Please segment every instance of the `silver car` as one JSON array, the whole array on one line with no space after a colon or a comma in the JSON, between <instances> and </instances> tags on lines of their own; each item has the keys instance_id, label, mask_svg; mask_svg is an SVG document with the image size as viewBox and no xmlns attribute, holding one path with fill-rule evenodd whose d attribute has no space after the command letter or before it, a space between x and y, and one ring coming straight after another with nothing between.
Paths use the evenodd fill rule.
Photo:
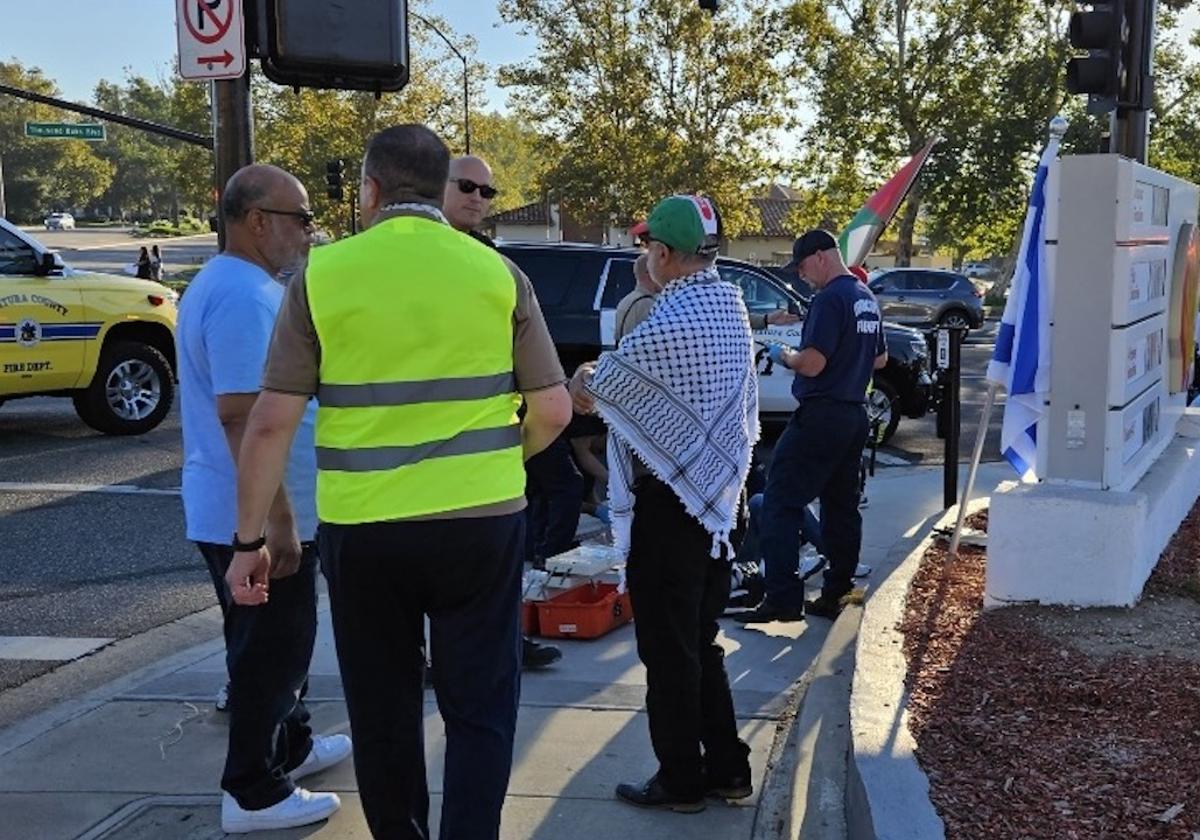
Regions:
<instances>
[{"instance_id":1,"label":"silver car","mask_svg":"<svg viewBox=\"0 0 1200 840\"><path fill-rule=\"evenodd\" d=\"M879 301L885 319L903 324L927 327L935 326L948 327L979 328L984 321L983 294L973 281L965 276L951 271L917 268L880 269L869 277L869 285Z\"/></svg>"}]
</instances>

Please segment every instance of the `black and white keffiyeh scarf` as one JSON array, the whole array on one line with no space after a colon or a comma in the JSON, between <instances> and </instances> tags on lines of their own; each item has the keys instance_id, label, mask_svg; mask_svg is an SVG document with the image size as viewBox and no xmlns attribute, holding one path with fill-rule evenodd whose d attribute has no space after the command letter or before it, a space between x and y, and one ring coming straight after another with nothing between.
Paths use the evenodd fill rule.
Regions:
<instances>
[{"instance_id":1,"label":"black and white keffiyeh scarf","mask_svg":"<svg viewBox=\"0 0 1200 840\"><path fill-rule=\"evenodd\" d=\"M608 454L610 506L615 544L623 558L628 555L634 506L633 457L637 457L680 498L687 512L698 520L713 537L712 557L719 557L723 544L733 554L728 538L736 523L742 488L749 470L752 449L759 436L757 383L751 330L741 292L711 268L669 283L657 299L647 319L621 340L618 349L602 354L588 388L610 433Z\"/></svg>"}]
</instances>

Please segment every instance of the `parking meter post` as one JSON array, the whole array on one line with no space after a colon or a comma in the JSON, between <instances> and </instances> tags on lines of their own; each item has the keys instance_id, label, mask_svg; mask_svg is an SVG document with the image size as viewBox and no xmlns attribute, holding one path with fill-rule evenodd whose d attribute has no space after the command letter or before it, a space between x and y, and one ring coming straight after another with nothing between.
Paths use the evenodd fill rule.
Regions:
<instances>
[{"instance_id":1,"label":"parking meter post","mask_svg":"<svg viewBox=\"0 0 1200 840\"><path fill-rule=\"evenodd\" d=\"M945 509L952 507L957 501L958 468L961 412L960 413L961 345L965 331L961 328L951 328L946 330L948 341L946 364L947 381L944 402L946 425L944 456L944 488L943 500Z\"/></svg>"}]
</instances>

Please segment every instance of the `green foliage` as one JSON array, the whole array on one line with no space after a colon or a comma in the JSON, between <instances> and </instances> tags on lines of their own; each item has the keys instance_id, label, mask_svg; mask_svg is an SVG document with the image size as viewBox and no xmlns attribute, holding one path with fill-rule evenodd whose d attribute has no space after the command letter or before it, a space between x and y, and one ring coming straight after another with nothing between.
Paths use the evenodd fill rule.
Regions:
<instances>
[{"instance_id":1,"label":"green foliage","mask_svg":"<svg viewBox=\"0 0 1200 840\"><path fill-rule=\"evenodd\" d=\"M91 144L80 141L51 140L24 137L24 122L62 122L62 113L56 109L7 96L0 96L0 154L3 160L6 201L10 218L31 222L41 221L45 213L89 202L106 189L112 176L109 166L94 154ZM8 63L0 62L0 80L6 84L50 96L58 95L57 87L38 68L27 68L16 62Z\"/></svg>"},{"instance_id":2,"label":"green foliage","mask_svg":"<svg viewBox=\"0 0 1200 840\"><path fill-rule=\"evenodd\" d=\"M474 115L472 125L472 152L486 160L492 168L494 183L500 191L492 203L492 212L497 213L533 202L540 197L539 185L550 165L545 155L545 147L540 136L521 119L496 113Z\"/></svg>"},{"instance_id":3,"label":"green foliage","mask_svg":"<svg viewBox=\"0 0 1200 840\"><path fill-rule=\"evenodd\" d=\"M845 170L856 170L866 185L854 207L930 138L942 138L898 217L901 256L912 253L914 235L920 226L932 247L948 247L960 254L1004 249L1016 230L1035 151L1044 140L1047 122L1059 107L1059 78L1065 65L1064 3L1020 0L980 3L975 0L895 0L882 4L864 0L826 5L810 0L794 2L790 18L796 42L806 44L810 101L816 116L804 135L808 148L840 162L830 173L818 172L811 189L819 194L838 183L854 181Z\"/></svg>"},{"instance_id":4,"label":"green foliage","mask_svg":"<svg viewBox=\"0 0 1200 840\"><path fill-rule=\"evenodd\" d=\"M542 132L550 165L541 182L578 218L601 221L614 216L620 223L644 214L658 197L677 192L705 192L721 206L729 234L755 226L746 189L774 173L770 137L790 123L791 103L786 60L792 50L780 2L727 1L715 17L679 0L501 0L500 11L505 20L519 24L539 39L537 54L525 63L501 68L501 84L514 89L515 113Z\"/></svg>"}]
</instances>

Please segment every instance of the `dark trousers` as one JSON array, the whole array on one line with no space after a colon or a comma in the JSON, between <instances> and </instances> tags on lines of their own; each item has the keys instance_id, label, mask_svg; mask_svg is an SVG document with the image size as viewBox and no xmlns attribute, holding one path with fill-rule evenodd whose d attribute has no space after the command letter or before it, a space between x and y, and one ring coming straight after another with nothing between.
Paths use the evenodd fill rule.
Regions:
<instances>
[{"instance_id":1,"label":"dark trousers","mask_svg":"<svg viewBox=\"0 0 1200 840\"><path fill-rule=\"evenodd\" d=\"M321 526L321 562L328 584L337 651L353 738L356 775L366 819L375 840L428 839L428 796L423 738L424 615L430 618L430 641L437 665L433 670L434 688L446 731L441 836L445 840L493 840L498 837L501 811L510 775L519 693L520 646L519 621L525 517L520 513L501 517Z\"/></svg>"},{"instance_id":2,"label":"dark trousers","mask_svg":"<svg viewBox=\"0 0 1200 840\"><path fill-rule=\"evenodd\" d=\"M571 455L570 445L565 436L560 436L546 449L529 459L525 465L527 480L526 494L529 505L527 509L526 561L539 566L547 558L569 550L575 545L575 536L579 522L584 483Z\"/></svg>"},{"instance_id":3,"label":"dark trousers","mask_svg":"<svg viewBox=\"0 0 1200 840\"><path fill-rule=\"evenodd\" d=\"M803 607L804 585L797 575L800 534L807 504L819 498L821 503L821 532L829 565L824 575L823 595L837 598L850 591L861 545L861 515L858 508L858 473L869 424L862 404L815 400L804 402L793 415L776 446L764 496L761 538L766 568L765 582L767 602L782 607Z\"/></svg>"},{"instance_id":4,"label":"dark trousers","mask_svg":"<svg viewBox=\"0 0 1200 840\"><path fill-rule=\"evenodd\" d=\"M726 607L730 591L730 561L711 557L712 538L698 521L688 515L673 490L653 477L638 479L627 576L633 606L638 653L647 671L647 711L652 745L659 764L658 780L669 792L692 799L704 796L707 778L717 783L749 775L748 746L739 739L730 689L723 661L724 651L715 641L719 628L717 620Z\"/></svg>"},{"instance_id":5,"label":"dark trousers","mask_svg":"<svg viewBox=\"0 0 1200 840\"><path fill-rule=\"evenodd\" d=\"M232 602L224 577L234 556L231 546L197 543L211 574L223 612L227 667L230 679L228 749L221 785L245 809L256 810L268 807L288 797L295 787L287 775L305 760L312 747L309 714L302 700L316 635L316 549L313 543L305 543L300 567L295 574L270 581L270 600L261 606L238 606Z\"/></svg>"}]
</instances>

